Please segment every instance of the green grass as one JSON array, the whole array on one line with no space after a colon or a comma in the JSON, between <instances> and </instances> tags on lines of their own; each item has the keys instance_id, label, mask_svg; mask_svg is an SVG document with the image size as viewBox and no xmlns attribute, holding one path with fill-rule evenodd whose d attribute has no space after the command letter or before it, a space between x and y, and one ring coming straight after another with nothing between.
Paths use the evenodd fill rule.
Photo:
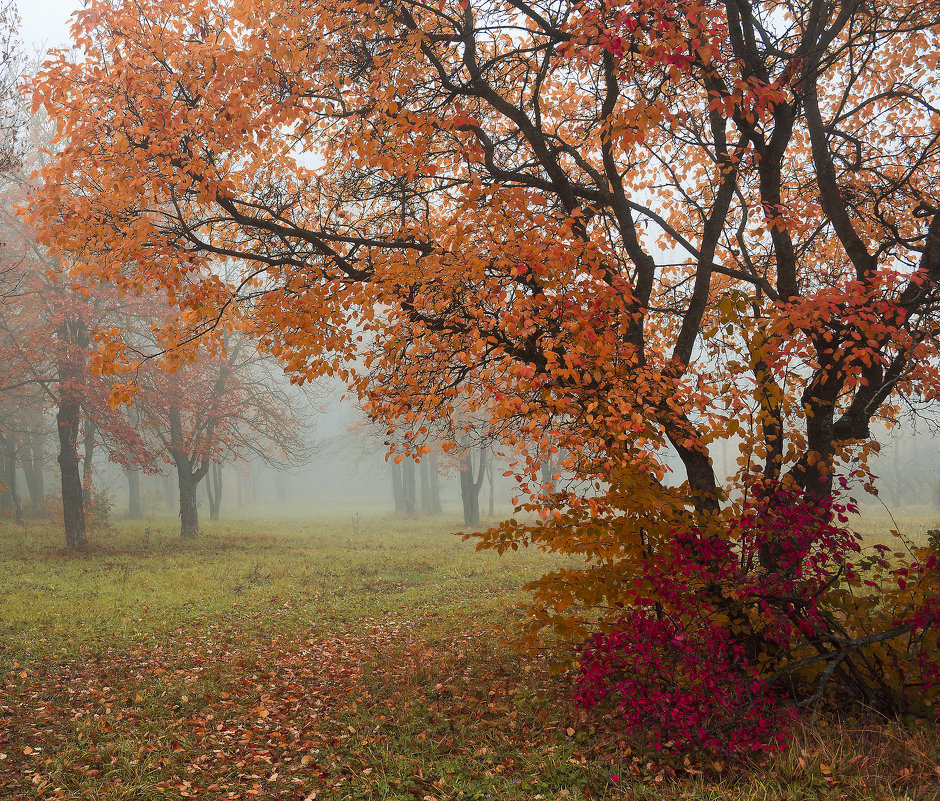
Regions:
<instances>
[{"instance_id":1,"label":"green grass","mask_svg":"<svg viewBox=\"0 0 940 801\"><path fill-rule=\"evenodd\" d=\"M96 536L85 554L65 553L60 532L45 523L0 528L0 798L125 799L548 799L704 799L940 798L937 733L848 723L800 727L789 752L732 765L713 754L646 753L641 738L627 738L609 717L588 715L569 702L570 678L552 675L547 658L517 653L510 642L522 585L559 562L543 553L484 554L454 535L460 521L440 518L430 521L356 517L309 522L265 520L207 523L197 542L180 542L174 520L120 525Z\"/></svg>"}]
</instances>

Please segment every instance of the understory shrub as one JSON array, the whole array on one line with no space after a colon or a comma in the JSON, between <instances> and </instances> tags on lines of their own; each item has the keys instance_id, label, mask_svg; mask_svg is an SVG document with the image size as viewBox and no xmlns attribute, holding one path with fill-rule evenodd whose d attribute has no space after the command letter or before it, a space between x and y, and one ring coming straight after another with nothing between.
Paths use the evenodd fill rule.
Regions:
<instances>
[{"instance_id":1,"label":"understory shrub","mask_svg":"<svg viewBox=\"0 0 940 801\"><path fill-rule=\"evenodd\" d=\"M929 550L891 553L884 545L864 550L857 535L845 527L854 504L811 498L780 485L763 486L731 521L707 530L691 527L673 531L667 546L645 554L639 575L621 577L632 585L632 602L623 604L613 623L589 638L580 649L576 699L586 707L613 703L629 729L649 731L655 748L670 740L678 747L702 746L731 752L779 749L786 741L786 722L801 708L813 708L830 699L851 702L884 715L936 715L938 692L938 559Z\"/></svg>"}]
</instances>

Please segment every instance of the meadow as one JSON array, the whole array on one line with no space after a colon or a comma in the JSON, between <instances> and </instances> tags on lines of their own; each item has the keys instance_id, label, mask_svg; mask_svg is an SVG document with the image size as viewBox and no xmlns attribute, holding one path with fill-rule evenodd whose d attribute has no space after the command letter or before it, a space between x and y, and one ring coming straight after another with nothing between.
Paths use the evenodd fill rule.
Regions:
<instances>
[{"instance_id":1,"label":"meadow","mask_svg":"<svg viewBox=\"0 0 940 801\"><path fill-rule=\"evenodd\" d=\"M553 654L521 654L511 639L525 583L558 563L546 553L482 554L452 533L461 528L457 519L405 520L376 514L301 521L263 518L203 524L203 535L194 542L179 541L177 520L122 521L93 535L91 548L77 555L63 551L62 535L52 523L0 523L0 799L395 799L425 801L476 799L593 801L597 799L940 799L940 740L934 730L825 712L815 723L798 722L788 751L731 762L718 753L649 752L641 735L622 732L608 710L588 714L569 701L571 678L552 671ZM914 516L908 534L921 537L930 524ZM865 537L878 538L885 522L873 517Z\"/></svg>"}]
</instances>

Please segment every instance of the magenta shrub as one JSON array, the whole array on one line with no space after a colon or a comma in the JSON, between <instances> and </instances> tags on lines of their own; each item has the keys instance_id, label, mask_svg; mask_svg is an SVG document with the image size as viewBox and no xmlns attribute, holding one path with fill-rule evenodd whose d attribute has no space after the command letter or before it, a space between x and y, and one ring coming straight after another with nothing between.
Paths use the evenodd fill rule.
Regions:
<instances>
[{"instance_id":1,"label":"magenta shrub","mask_svg":"<svg viewBox=\"0 0 940 801\"><path fill-rule=\"evenodd\" d=\"M642 575L633 577L635 602L623 612L612 629L595 635L582 647L576 696L582 705L614 704L629 730L649 732L652 746L702 747L734 753L779 749L786 741L786 725L800 707L814 706L831 691L889 714L905 711L910 693L931 689L938 683L937 648L938 609L934 559L893 568L882 555L863 557L858 536L844 527L853 504L819 501L778 485L763 488L720 532L696 530L675 531L669 546L645 561Z\"/></svg>"}]
</instances>

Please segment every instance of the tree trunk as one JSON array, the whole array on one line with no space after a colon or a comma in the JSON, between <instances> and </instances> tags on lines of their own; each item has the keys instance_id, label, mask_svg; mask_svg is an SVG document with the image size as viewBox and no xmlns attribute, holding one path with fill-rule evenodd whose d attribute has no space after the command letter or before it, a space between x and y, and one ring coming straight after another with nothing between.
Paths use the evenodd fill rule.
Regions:
<instances>
[{"instance_id":1,"label":"tree trunk","mask_svg":"<svg viewBox=\"0 0 940 801\"><path fill-rule=\"evenodd\" d=\"M28 444L20 458L21 464L25 477L31 505L34 509L40 509L45 500L43 466L43 448L45 437L44 435L31 432L28 436Z\"/></svg>"},{"instance_id":2,"label":"tree trunk","mask_svg":"<svg viewBox=\"0 0 940 801\"><path fill-rule=\"evenodd\" d=\"M16 523L23 523L23 512L17 489L17 445L15 437L11 434L5 440L3 464L4 479L7 489L3 497L4 512L9 512Z\"/></svg>"},{"instance_id":3,"label":"tree trunk","mask_svg":"<svg viewBox=\"0 0 940 801\"><path fill-rule=\"evenodd\" d=\"M492 460L489 460L487 465L486 472L489 490L488 505L488 514L490 518L495 517L495 492L494 490L495 478L494 474L495 468Z\"/></svg>"},{"instance_id":4,"label":"tree trunk","mask_svg":"<svg viewBox=\"0 0 940 801\"><path fill-rule=\"evenodd\" d=\"M176 459L180 501L180 536L184 539L195 539L199 533L199 523L197 499L196 495L199 481L188 460L184 456Z\"/></svg>"},{"instance_id":5,"label":"tree trunk","mask_svg":"<svg viewBox=\"0 0 940 801\"><path fill-rule=\"evenodd\" d=\"M59 442L58 462L60 467L64 524L67 548L84 548L87 544L87 536L82 484L77 447L77 443L80 415L80 402L73 400L65 400L60 402L56 417Z\"/></svg>"},{"instance_id":6,"label":"tree trunk","mask_svg":"<svg viewBox=\"0 0 940 801\"><path fill-rule=\"evenodd\" d=\"M437 454L432 451L420 463L420 488L421 512L428 515L440 514L442 510L441 505L439 487L438 460Z\"/></svg>"},{"instance_id":7,"label":"tree trunk","mask_svg":"<svg viewBox=\"0 0 940 801\"><path fill-rule=\"evenodd\" d=\"M220 509L223 485L222 474L222 466L218 463L212 463L206 486L208 496L210 520L218 520L220 515Z\"/></svg>"},{"instance_id":8,"label":"tree trunk","mask_svg":"<svg viewBox=\"0 0 940 801\"><path fill-rule=\"evenodd\" d=\"M486 446L479 446L479 459L476 476L474 476L473 459L473 452L472 448L467 448L464 458L464 463L460 470L460 478L461 494L464 516L464 524L468 526L479 526L481 519L479 497L485 474L487 462Z\"/></svg>"},{"instance_id":9,"label":"tree trunk","mask_svg":"<svg viewBox=\"0 0 940 801\"><path fill-rule=\"evenodd\" d=\"M417 466L413 459L406 457L402 463L402 483L403 497L405 512L409 517L415 517L417 509L416 480Z\"/></svg>"},{"instance_id":10,"label":"tree trunk","mask_svg":"<svg viewBox=\"0 0 940 801\"><path fill-rule=\"evenodd\" d=\"M2 464L2 479L4 487L0 500L0 516L11 517L14 511L14 497L16 490L16 450L14 438L12 434L0 436L0 464Z\"/></svg>"},{"instance_id":11,"label":"tree trunk","mask_svg":"<svg viewBox=\"0 0 940 801\"><path fill-rule=\"evenodd\" d=\"M430 510L432 514L441 514L443 510L440 495L440 478L438 462L439 458L437 452L433 451L428 454L430 485Z\"/></svg>"},{"instance_id":12,"label":"tree trunk","mask_svg":"<svg viewBox=\"0 0 940 801\"><path fill-rule=\"evenodd\" d=\"M404 496L402 467L401 463L395 463L393 460L390 465L391 471L393 495L396 514L404 514L406 510Z\"/></svg>"},{"instance_id":13,"label":"tree trunk","mask_svg":"<svg viewBox=\"0 0 940 801\"><path fill-rule=\"evenodd\" d=\"M140 487L140 471L136 469L125 469L125 473L128 483L128 517L131 519L140 519L143 517Z\"/></svg>"},{"instance_id":14,"label":"tree trunk","mask_svg":"<svg viewBox=\"0 0 940 801\"><path fill-rule=\"evenodd\" d=\"M420 486L420 506L423 514L433 514L432 506L431 489L430 459L422 459L419 464Z\"/></svg>"}]
</instances>

